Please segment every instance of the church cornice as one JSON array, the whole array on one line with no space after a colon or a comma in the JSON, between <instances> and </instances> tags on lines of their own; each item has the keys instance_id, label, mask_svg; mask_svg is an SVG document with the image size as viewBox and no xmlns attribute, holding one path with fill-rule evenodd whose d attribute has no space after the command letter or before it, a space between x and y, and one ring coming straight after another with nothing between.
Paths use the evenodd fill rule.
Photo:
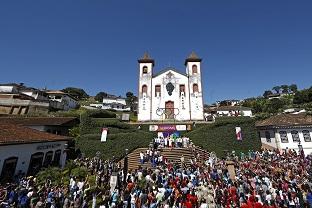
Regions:
<instances>
[{"instance_id":1,"label":"church cornice","mask_svg":"<svg viewBox=\"0 0 312 208\"><path fill-rule=\"evenodd\" d=\"M183 76L187 77L187 74L181 72L176 69L171 67L166 67L168 68L163 69L160 71L156 73L152 76L154 78L169 71L172 71L177 73Z\"/></svg>"}]
</instances>

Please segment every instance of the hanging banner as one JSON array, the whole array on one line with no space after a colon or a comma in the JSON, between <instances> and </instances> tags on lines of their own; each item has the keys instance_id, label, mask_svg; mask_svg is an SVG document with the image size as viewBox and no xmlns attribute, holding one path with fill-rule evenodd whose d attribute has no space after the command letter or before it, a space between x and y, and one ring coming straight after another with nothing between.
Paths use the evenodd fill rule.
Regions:
<instances>
[{"instance_id":1,"label":"hanging banner","mask_svg":"<svg viewBox=\"0 0 312 208\"><path fill-rule=\"evenodd\" d=\"M238 141L241 141L242 139L241 127L235 127L236 133L236 137Z\"/></svg>"},{"instance_id":2,"label":"hanging banner","mask_svg":"<svg viewBox=\"0 0 312 208\"><path fill-rule=\"evenodd\" d=\"M188 129L186 125L182 125L166 124L161 124L159 125L150 125L149 128L150 131L165 132L184 131L188 130Z\"/></svg>"},{"instance_id":3,"label":"hanging banner","mask_svg":"<svg viewBox=\"0 0 312 208\"><path fill-rule=\"evenodd\" d=\"M108 128L104 128L102 129L101 142L106 142L107 136Z\"/></svg>"}]
</instances>

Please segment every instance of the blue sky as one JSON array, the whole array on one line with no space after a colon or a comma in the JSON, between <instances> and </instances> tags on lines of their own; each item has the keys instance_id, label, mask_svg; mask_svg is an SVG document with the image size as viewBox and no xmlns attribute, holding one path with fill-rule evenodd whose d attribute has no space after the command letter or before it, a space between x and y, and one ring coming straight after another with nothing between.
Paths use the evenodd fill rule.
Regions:
<instances>
[{"instance_id":1,"label":"blue sky","mask_svg":"<svg viewBox=\"0 0 312 208\"><path fill-rule=\"evenodd\" d=\"M186 1L182 0L154 1L82 0L60 0L46 1L38 0L26 1L9 0L0 2L0 83L22 82L27 85L42 88L61 89L68 86L81 87L94 96L99 90L123 96L128 90L136 93L138 81L138 67L137 60L147 50L156 61L155 68L156 72L168 66L184 71L184 60L193 50L203 59L202 67L205 103L210 103L224 99L238 99L261 95L265 90L277 85L296 83L300 89L312 86L312 1L265 0L259 1L242 0Z\"/></svg>"}]
</instances>

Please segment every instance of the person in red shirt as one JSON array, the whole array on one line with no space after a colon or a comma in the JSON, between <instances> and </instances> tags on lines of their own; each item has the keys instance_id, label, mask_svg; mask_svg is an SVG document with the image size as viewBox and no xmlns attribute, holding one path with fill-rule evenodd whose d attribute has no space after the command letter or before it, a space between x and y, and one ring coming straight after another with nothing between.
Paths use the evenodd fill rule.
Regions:
<instances>
[{"instance_id":1,"label":"person in red shirt","mask_svg":"<svg viewBox=\"0 0 312 208\"><path fill-rule=\"evenodd\" d=\"M255 199L254 208L261 208L264 206L258 201L260 200L256 197Z\"/></svg>"}]
</instances>

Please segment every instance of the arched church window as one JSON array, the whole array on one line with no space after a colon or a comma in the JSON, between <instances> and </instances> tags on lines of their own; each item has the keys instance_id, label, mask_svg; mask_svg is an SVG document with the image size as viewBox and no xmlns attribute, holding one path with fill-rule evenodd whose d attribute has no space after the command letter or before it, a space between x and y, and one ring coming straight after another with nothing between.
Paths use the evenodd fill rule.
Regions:
<instances>
[{"instance_id":1,"label":"arched church window","mask_svg":"<svg viewBox=\"0 0 312 208\"><path fill-rule=\"evenodd\" d=\"M182 84L179 86L180 96L184 95L182 96L185 96L185 86L186 85Z\"/></svg>"},{"instance_id":2,"label":"arched church window","mask_svg":"<svg viewBox=\"0 0 312 208\"><path fill-rule=\"evenodd\" d=\"M193 84L193 93L198 92L198 85L197 84Z\"/></svg>"},{"instance_id":3,"label":"arched church window","mask_svg":"<svg viewBox=\"0 0 312 208\"><path fill-rule=\"evenodd\" d=\"M197 65L193 64L195 65L192 65L192 74L197 74Z\"/></svg>"},{"instance_id":4,"label":"arched church window","mask_svg":"<svg viewBox=\"0 0 312 208\"><path fill-rule=\"evenodd\" d=\"M144 85L142 87L142 93L147 93L147 87L148 86Z\"/></svg>"},{"instance_id":5,"label":"arched church window","mask_svg":"<svg viewBox=\"0 0 312 208\"><path fill-rule=\"evenodd\" d=\"M161 95L161 86L160 85L156 85L155 88L155 97L160 97Z\"/></svg>"},{"instance_id":6,"label":"arched church window","mask_svg":"<svg viewBox=\"0 0 312 208\"><path fill-rule=\"evenodd\" d=\"M142 69L143 73L143 74L147 74L148 72L148 67L147 66L143 66L143 71Z\"/></svg>"}]
</instances>

